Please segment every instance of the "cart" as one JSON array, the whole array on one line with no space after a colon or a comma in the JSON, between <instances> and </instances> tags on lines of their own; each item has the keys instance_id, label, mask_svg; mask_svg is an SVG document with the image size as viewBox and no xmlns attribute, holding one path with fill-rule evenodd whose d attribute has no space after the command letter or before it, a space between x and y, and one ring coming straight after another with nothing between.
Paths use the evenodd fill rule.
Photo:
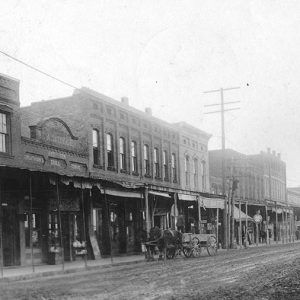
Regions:
<instances>
[{"instance_id":1,"label":"cart","mask_svg":"<svg viewBox=\"0 0 300 300\"><path fill-rule=\"evenodd\" d=\"M199 257L202 251L202 248L206 248L209 255L210 256L215 256L217 253L217 248L218 248L216 236L215 234L199 234L187 233L183 233L182 236L182 241L183 247L188 247L190 250L190 256L197 257Z\"/></svg>"}]
</instances>

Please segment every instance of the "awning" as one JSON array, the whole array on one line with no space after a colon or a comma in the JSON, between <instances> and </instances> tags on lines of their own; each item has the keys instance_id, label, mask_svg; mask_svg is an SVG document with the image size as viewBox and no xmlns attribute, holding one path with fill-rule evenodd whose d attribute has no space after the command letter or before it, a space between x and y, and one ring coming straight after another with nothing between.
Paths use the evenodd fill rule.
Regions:
<instances>
[{"instance_id":1,"label":"awning","mask_svg":"<svg viewBox=\"0 0 300 300\"><path fill-rule=\"evenodd\" d=\"M235 206L234 207L234 219L238 221L240 220L240 217L242 221L246 221L246 219L249 221L253 221L253 217L252 219L251 217L246 215L245 213Z\"/></svg>"},{"instance_id":2,"label":"awning","mask_svg":"<svg viewBox=\"0 0 300 300\"><path fill-rule=\"evenodd\" d=\"M137 198L143 198L143 194L140 192L130 191L126 191L109 188L106 188L105 191L106 194L108 195L120 197ZM101 193L104 193L104 189L101 188Z\"/></svg>"},{"instance_id":3,"label":"awning","mask_svg":"<svg viewBox=\"0 0 300 300\"><path fill-rule=\"evenodd\" d=\"M150 190L152 191L149 191L149 195L150 194L163 197L170 198L172 197L167 193L154 191Z\"/></svg>"},{"instance_id":4,"label":"awning","mask_svg":"<svg viewBox=\"0 0 300 300\"><path fill-rule=\"evenodd\" d=\"M225 201L224 199L214 198L208 198L200 197L200 199L202 199L204 207L207 208L217 208L224 209L224 201Z\"/></svg>"},{"instance_id":5,"label":"awning","mask_svg":"<svg viewBox=\"0 0 300 300\"><path fill-rule=\"evenodd\" d=\"M179 200L188 201L197 201L197 196L193 195L182 194L178 194L178 196Z\"/></svg>"}]
</instances>

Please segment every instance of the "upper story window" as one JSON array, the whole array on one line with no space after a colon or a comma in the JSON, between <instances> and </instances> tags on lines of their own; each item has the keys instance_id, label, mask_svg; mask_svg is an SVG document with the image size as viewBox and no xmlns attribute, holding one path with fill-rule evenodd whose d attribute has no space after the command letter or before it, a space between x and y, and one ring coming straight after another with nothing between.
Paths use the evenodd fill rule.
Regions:
<instances>
[{"instance_id":1,"label":"upper story window","mask_svg":"<svg viewBox=\"0 0 300 300\"><path fill-rule=\"evenodd\" d=\"M194 186L197 190L198 186L198 161L199 160L195 159L193 161L193 168L194 182Z\"/></svg>"},{"instance_id":2,"label":"upper story window","mask_svg":"<svg viewBox=\"0 0 300 300\"><path fill-rule=\"evenodd\" d=\"M8 122L8 118L7 114L0 112L0 152L8 153L9 151L9 145Z\"/></svg>"},{"instance_id":3,"label":"upper story window","mask_svg":"<svg viewBox=\"0 0 300 300\"><path fill-rule=\"evenodd\" d=\"M201 163L201 172L202 186L202 190L205 191L206 189L206 171L207 173L206 167L206 163L207 162L203 161Z\"/></svg>"},{"instance_id":4,"label":"upper story window","mask_svg":"<svg viewBox=\"0 0 300 300\"><path fill-rule=\"evenodd\" d=\"M173 182L176 182L176 175L177 177L176 170L176 155L173 153L172 152L171 158L171 162L172 174L172 178Z\"/></svg>"},{"instance_id":5,"label":"upper story window","mask_svg":"<svg viewBox=\"0 0 300 300\"><path fill-rule=\"evenodd\" d=\"M132 141L131 144L131 159L132 171L133 173L137 173L138 172L137 155L137 145L136 141Z\"/></svg>"},{"instance_id":6,"label":"upper story window","mask_svg":"<svg viewBox=\"0 0 300 300\"><path fill-rule=\"evenodd\" d=\"M159 152L158 148L154 148L154 173L155 177L159 177L160 176L159 167Z\"/></svg>"},{"instance_id":7,"label":"upper story window","mask_svg":"<svg viewBox=\"0 0 300 300\"><path fill-rule=\"evenodd\" d=\"M107 161L108 167L112 167L114 166L114 162L113 145L113 139L112 134L108 133L106 136L106 140L107 144L106 143L107 155Z\"/></svg>"},{"instance_id":8,"label":"upper story window","mask_svg":"<svg viewBox=\"0 0 300 300\"><path fill-rule=\"evenodd\" d=\"M189 184L189 175L190 167L189 162L189 158L186 154L184 161L185 177L187 187Z\"/></svg>"},{"instance_id":9,"label":"upper story window","mask_svg":"<svg viewBox=\"0 0 300 300\"><path fill-rule=\"evenodd\" d=\"M146 143L144 146L144 173L146 175L150 175L150 168L149 153L149 147Z\"/></svg>"},{"instance_id":10,"label":"upper story window","mask_svg":"<svg viewBox=\"0 0 300 300\"><path fill-rule=\"evenodd\" d=\"M126 169L125 156L125 139L122 137L120 137L119 142L119 158L120 170L124 170Z\"/></svg>"},{"instance_id":11,"label":"upper story window","mask_svg":"<svg viewBox=\"0 0 300 300\"><path fill-rule=\"evenodd\" d=\"M167 151L164 150L163 153L163 174L164 180L168 180L168 164Z\"/></svg>"},{"instance_id":12,"label":"upper story window","mask_svg":"<svg viewBox=\"0 0 300 300\"><path fill-rule=\"evenodd\" d=\"M100 160L100 155L99 138L99 131L97 129L93 129L93 138L92 136L93 142L93 162L95 165L99 165L100 163L99 158Z\"/></svg>"}]
</instances>

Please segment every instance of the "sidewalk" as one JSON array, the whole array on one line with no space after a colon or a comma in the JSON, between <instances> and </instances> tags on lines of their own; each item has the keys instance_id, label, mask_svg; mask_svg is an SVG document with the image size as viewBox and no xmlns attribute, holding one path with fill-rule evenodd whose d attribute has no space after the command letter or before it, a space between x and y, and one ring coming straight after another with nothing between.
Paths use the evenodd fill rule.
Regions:
<instances>
[{"instance_id":1,"label":"sidewalk","mask_svg":"<svg viewBox=\"0 0 300 300\"><path fill-rule=\"evenodd\" d=\"M2 281L23 280L33 278L58 275L59 274L80 272L86 270L90 270L98 268L108 268L114 266L125 265L137 263L145 261L145 256L141 254L142 255L136 255L117 257L113 257L113 263L110 258L102 258L98 260L87 260L87 267L85 266L85 262L83 259L81 260L70 262L65 262L63 271L63 264L51 265L40 265L34 266L34 273L32 266L4 267L3 270L3 277L0 272L0 282Z\"/></svg>"}]
</instances>

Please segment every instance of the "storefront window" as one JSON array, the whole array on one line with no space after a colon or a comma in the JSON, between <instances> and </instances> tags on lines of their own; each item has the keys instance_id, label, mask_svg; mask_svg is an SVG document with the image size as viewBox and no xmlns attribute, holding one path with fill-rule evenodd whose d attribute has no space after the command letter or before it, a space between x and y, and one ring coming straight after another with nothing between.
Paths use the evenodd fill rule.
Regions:
<instances>
[{"instance_id":1,"label":"storefront window","mask_svg":"<svg viewBox=\"0 0 300 300\"><path fill-rule=\"evenodd\" d=\"M32 220L32 228L30 229L30 214L28 213L25 214L25 219L24 223L25 231L25 244L26 248L30 248L31 247L30 242L30 230L33 230L32 231L32 244L33 248L38 248L40 247L41 231L41 218L39 213L35 212L33 214L32 212L32 217L31 222Z\"/></svg>"}]
</instances>

